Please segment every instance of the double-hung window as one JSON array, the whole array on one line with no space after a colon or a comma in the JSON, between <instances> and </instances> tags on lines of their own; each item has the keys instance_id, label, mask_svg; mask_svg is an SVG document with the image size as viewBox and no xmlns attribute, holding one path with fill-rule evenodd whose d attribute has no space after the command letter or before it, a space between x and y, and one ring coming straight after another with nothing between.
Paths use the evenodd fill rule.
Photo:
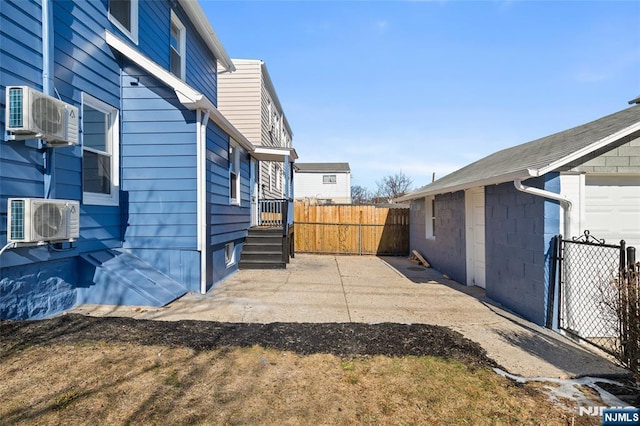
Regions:
<instances>
[{"instance_id":1,"label":"double-hung window","mask_svg":"<svg viewBox=\"0 0 640 426\"><path fill-rule=\"evenodd\" d=\"M186 63L185 59L186 55L186 31L184 26L172 10L171 16L170 33L170 72L176 76L184 80L185 76Z\"/></svg>"},{"instance_id":2,"label":"double-hung window","mask_svg":"<svg viewBox=\"0 0 640 426\"><path fill-rule=\"evenodd\" d=\"M82 173L83 203L98 205L119 205L119 200L119 149L118 110L103 102L83 93L82 98Z\"/></svg>"},{"instance_id":3,"label":"double-hung window","mask_svg":"<svg viewBox=\"0 0 640 426\"><path fill-rule=\"evenodd\" d=\"M108 0L108 6L109 20L119 29L136 43L138 42L138 0Z\"/></svg>"},{"instance_id":4,"label":"double-hung window","mask_svg":"<svg viewBox=\"0 0 640 426\"><path fill-rule=\"evenodd\" d=\"M229 151L229 177L230 199L230 203L233 204L239 205L241 200L240 199L240 151L238 147L230 144Z\"/></svg>"},{"instance_id":5,"label":"double-hung window","mask_svg":"<svg viewBox=\"0 0 640 426\"><path fill-rule=\"evenodd\" d=\"M431 196L425 197L425 237L428 239L435 239L436 216L435 205L435 197Z\"/></svg>"}]
</instances>

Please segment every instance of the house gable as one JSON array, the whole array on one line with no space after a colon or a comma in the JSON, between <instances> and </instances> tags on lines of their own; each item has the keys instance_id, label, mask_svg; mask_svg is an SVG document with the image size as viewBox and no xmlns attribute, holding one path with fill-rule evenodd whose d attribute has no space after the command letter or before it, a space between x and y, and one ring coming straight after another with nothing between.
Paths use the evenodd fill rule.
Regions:
<instances>
[{"instance_id":1,"label":"house gable","mask_svg":"<svg viewBox=\"0 0 640 426\"><path fill-rule=\"evenodd\" d=\"M640 131L621 139L618 143L595 152L590 155L572 163L563 168L574 172L578 172L602 174L640 174Z\"/></svg>"}]
</instances>

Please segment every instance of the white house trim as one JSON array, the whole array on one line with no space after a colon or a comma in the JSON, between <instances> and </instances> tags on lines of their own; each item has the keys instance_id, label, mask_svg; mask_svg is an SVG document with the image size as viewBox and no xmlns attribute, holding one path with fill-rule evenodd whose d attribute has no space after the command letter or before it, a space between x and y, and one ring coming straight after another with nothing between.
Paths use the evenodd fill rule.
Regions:
<instances>
[{"instance_id":1,"label":"white house trim","mask_svg":"<svg viewBox=\"0 0 640 426\"><path fill-rule=\"evenodd\" d=\"M297 152L292 148L280 148L270 147L256 146L254 151L252 154L253 157L260 161L283 161L287 156L289 162L295 162L298 158Z\"/></svg>"},{"instance_id":2,"label":"white house trim","mask_svg":"<svg viewBox=\"0 0 640 426\"><path fill-rule=\"evenodd\" d=\"M221 129L227 133L251 154L255 151L255 146L226 119L209 99L205 96L135 49L118 37L105 30L105 39L108 45L122 54L174 90L179 101L186 107L191 110L203 109L209 111L211 118Z\"/></svg>"},{"instance_id":3,"label":"white house trim","mask_svg":"<svg viewBox=\"0 0 640 426\"><path fill-rule=\"evenodd\" d=\"M396 201L402 202L422 198L426 196L436 195L446 193L451 193L476 187L481 187L499 184L516 180L517 179L523 180L537 176L534 171L527 169L502 175L489 177L481 180L465 182L448 187L433 189L427 189L410 193L404 196L397 198Z\"/></svg>"},{"instance_id":4,"label":"white house trim","mask_svg":"<svg viewBox=\"0 0 640 426\"><path fill-rule=\"evenodd\" d=\"M206 198L206 138L207 126L209 119L209 111L204 111L198 110L197 113L197 228L197 246L200 253L200 292L205 295L207 286L207 268L208 244L207 237Z\"/></svg>"}]
</instances>

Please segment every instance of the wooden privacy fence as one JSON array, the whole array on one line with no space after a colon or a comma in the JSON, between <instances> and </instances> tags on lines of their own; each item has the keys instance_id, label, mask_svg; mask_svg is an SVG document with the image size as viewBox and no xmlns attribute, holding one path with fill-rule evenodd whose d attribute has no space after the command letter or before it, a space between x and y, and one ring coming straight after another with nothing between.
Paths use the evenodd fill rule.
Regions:
<instances>
[{"instance_id":1,"label":"wooden privacy fence","mask_svg":"<svg viewBox=\"0 0 640 426\"><path fill-rule=\"evenodd\" d=\"M409 218L410 212L408 208L390 207L380 207L373 205L313 205L303 202L296 202L294 206L295 248L296 252L304 253L394 255L407 255L409 251Z\"/></svg>"}]
</instances>

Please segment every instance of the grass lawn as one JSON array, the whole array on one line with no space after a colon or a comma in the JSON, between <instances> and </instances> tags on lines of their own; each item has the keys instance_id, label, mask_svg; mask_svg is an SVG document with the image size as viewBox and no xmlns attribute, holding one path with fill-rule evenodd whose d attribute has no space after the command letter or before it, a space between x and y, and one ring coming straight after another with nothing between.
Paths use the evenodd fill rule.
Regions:
<instances>
[{"instance_id":1,"label":"grass lawn","mask_svg":"<svg viewBox=\"0 0 640 426\"><path fill-rule=\"evenodd\" d=\"M160 424L164 425L209 424L327 425L386 424L446 425L521 424L560 425L600 424L598 418L581 416L550 403L537 384L518 385L499 376L488 367L470 367L458 361L429 356L390 357L381 355L345 357L326 354L301 355L288 351L254 347L204 350L133 343L86 340L72 343L54 342L0 352L0 424L88 424Z\"/></svg>"}]
</instances>

